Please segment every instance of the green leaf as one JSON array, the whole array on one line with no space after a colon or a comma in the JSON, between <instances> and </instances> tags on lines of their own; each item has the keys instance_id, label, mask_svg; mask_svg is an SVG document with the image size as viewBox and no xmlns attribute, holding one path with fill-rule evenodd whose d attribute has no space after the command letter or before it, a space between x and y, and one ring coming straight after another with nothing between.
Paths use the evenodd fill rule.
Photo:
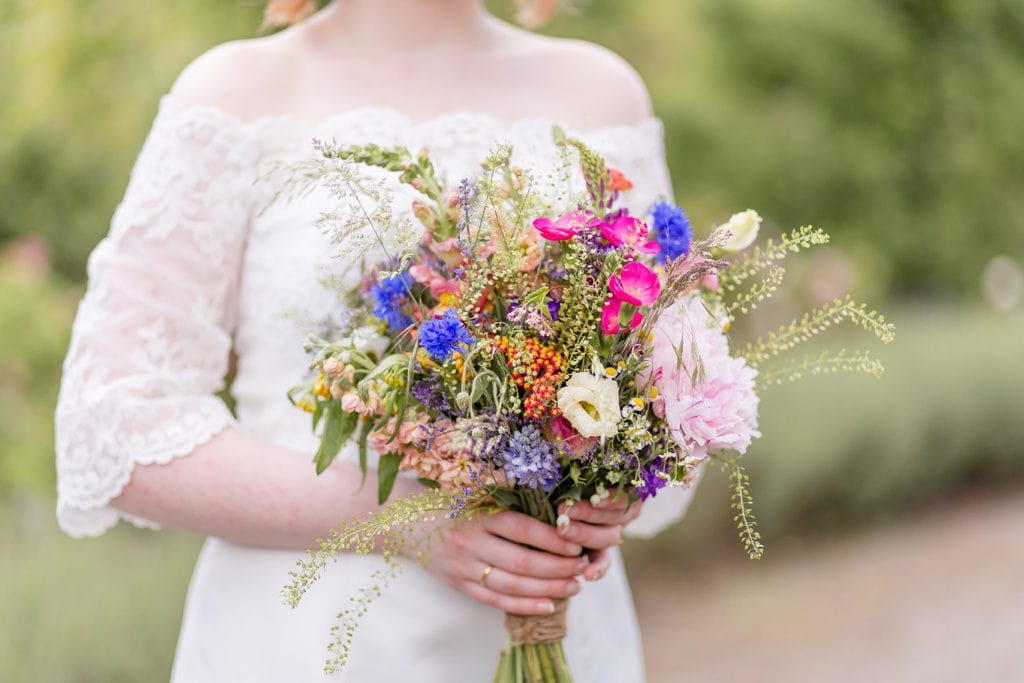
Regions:
<instances>
[{"instance_id":1,"label":"green leaf","mask_svg":"<svg viewBox=\"0 0 1024 683\"><path fill-rule=\"evenodd\" d=\"M344 413L339 400L333 400L328 403L324 416L325 423L320 445L314 457L318 475L326 470L337 455L343 443L352 435L359 417L357 413Z\"/></svg>"},{"instance_id":2,"label":"green leaf","mask_svg":"<svg viewBox=\"0 0 1024 683\"><path fill-rule=\"evenodd\" d=\"M378 477L379 481L378 494L378 498L379 504L384 504L387 500L393 488L403 456L400 454L392 453L381 456L378 465Z\"/></svg>"},{"instance_id":3,"label":"green leaf","mask_svg":"<svg viewBox=\"0 0 1024 683\"><path fill-rule=\"evenodd\" d=\"M418 481L421 485L429 489L434 490L440 490L440 485L436 481L424 478L419 478Z\"/></svg>"},{"instance_id":4,"label":"green leaf","mask_svg":"<svg viewBox=\"0 0 1024 683\"><path fill-rule=\"evenodd\" d=\"M322 401L316 401L316 407L312 416L313 430L315 432L324 414L324 409L325 403Z\"/></svg>"},{"instance_id":5,"label":"green leaf","mask_svg":"<svg viewBox=\"0 0 1024 683\"><path fill-rule=\"evenodd\" d=\"M517 509L519 502L519 497L514 490L506 489L502 489L498 488L490 492L492 498L502 509Z\"/></svg>"},{"instance_id":6,"label":"green leaf","mask_svg":"<svg viewBox=\"0 0 1024 683\"><path fill-rule=\"evenodd\" d=\"M374 426L374 420L370 418L366 418L363 422L358 437L359 459L359 464L362 476L361 477L359 491L365 483L367 473L367 447L368 437Z\"/></svg>"}]
</instances>

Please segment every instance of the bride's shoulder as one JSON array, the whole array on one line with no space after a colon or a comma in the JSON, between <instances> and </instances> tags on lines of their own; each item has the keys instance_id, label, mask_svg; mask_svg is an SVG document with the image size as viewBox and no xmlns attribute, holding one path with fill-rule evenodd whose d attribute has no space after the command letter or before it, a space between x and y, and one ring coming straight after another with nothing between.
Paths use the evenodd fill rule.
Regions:
<instances>
[{"instance_id":1,"label":"bride's shoulder","mask_svg":"<svg viewBox=\"0 0 1024 683\"><path fill-rule=\"evenodd\" d=\"M213 48L196 58L180 73L166 98L176 107L202 106L215 108L241 120L257 118L266 113L275 101L287 101L289 84L284 72L290 60L279 33L271 36L227 42Z\"/></svg>"},{"instance_id":2,"label":"bride's shoulder","mask_svg":"<svg viewBox=\"0 0 1024 683\"><path fill-rule=\"evenodd\" d=\"M553 91L551 101L579 102L590 110L588 117L595 125L610 125L640 121L652 115L652 105L645 83L634 67L618 54L602 46L585 41L528 34L523 40L523 48L529 59L545 77L534 82L542 82ZM595 96L600 98L599 112L594 111L593 100ZM567 92L587 95L579 98L565 98ZM599 115L600 121L592 120Z\"/></svg>"}]
</instances>

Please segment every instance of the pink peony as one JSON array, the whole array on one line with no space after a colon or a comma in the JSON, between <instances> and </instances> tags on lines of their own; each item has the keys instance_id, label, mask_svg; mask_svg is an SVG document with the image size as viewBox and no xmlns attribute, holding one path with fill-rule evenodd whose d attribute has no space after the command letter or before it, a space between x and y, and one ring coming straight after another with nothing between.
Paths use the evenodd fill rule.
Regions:
<instances>
[{"instance_id":1,"label":"pink peony","mask_svg":"<svg viewBox=\"0 0 1024 683\"><path fill-rule=\"evenodd\" d=\"M608 242L617 247L623 246L641 253L654 254L660 252L661 248L657 241L649 240L650 230L646 223L639 219L628 215L621 215L611 223L600 223L600 231Z\"/></svg>"},{"instance_id":2,"label":"pink peony","mask_svg":"<svg viewBox=\"0 0 1024 683\"><path fill-rule=\"evenodd\" d=\"M652 380L659 393L653 405L656 415L665 419L674 438L684 452L703 459L709 451L726 449L744 453L753 439L758 437L758 399L753 382L758 372L748 366L743 358L730 357L727 338L699 298L694 296L684 299L662 313L655 327L652 367L641 374L641 381Z\"/></svg>"}]
</instances>

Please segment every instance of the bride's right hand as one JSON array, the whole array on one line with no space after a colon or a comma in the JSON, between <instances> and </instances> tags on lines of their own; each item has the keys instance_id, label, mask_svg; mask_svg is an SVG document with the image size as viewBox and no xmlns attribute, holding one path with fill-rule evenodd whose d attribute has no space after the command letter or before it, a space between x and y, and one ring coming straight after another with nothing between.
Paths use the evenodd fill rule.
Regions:
<instances>
[{"instance_id":1,"label":"bride's right hand","mask_svg":"<svg viewBox=\"0 0 1024 683\"><path fill-rule=\"evenodd\" d=\"M579 593L580 585L577 578L589 564L581 546L561 538L554 527L517 512L503 511L459 523L445 530L441 539L431 545L427 569L449 585L478 601L510 613L525 615L547 615L554 611L552 599L567 598Z\"/></svg>"}]
</instances>

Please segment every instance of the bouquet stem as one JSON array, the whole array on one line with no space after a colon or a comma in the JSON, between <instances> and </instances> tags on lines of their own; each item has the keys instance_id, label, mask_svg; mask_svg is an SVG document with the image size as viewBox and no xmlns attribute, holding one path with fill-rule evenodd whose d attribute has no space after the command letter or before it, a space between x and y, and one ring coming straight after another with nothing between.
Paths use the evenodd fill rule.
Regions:
<instances>
[{"instance_id":1,"label":"bouquet stem","mask_svg":"<svg viewBox=\"0 0 1024 683\"><path fill-rule=\"evenodd\" d=\"M509 642L501 654L493 683L573 683L564 651L563 642L566 632L566 611L569 600L555 600L555 613L545 616L526 616L506 614L506 627L509 633Z\"/></svg>"}]
</instances>

